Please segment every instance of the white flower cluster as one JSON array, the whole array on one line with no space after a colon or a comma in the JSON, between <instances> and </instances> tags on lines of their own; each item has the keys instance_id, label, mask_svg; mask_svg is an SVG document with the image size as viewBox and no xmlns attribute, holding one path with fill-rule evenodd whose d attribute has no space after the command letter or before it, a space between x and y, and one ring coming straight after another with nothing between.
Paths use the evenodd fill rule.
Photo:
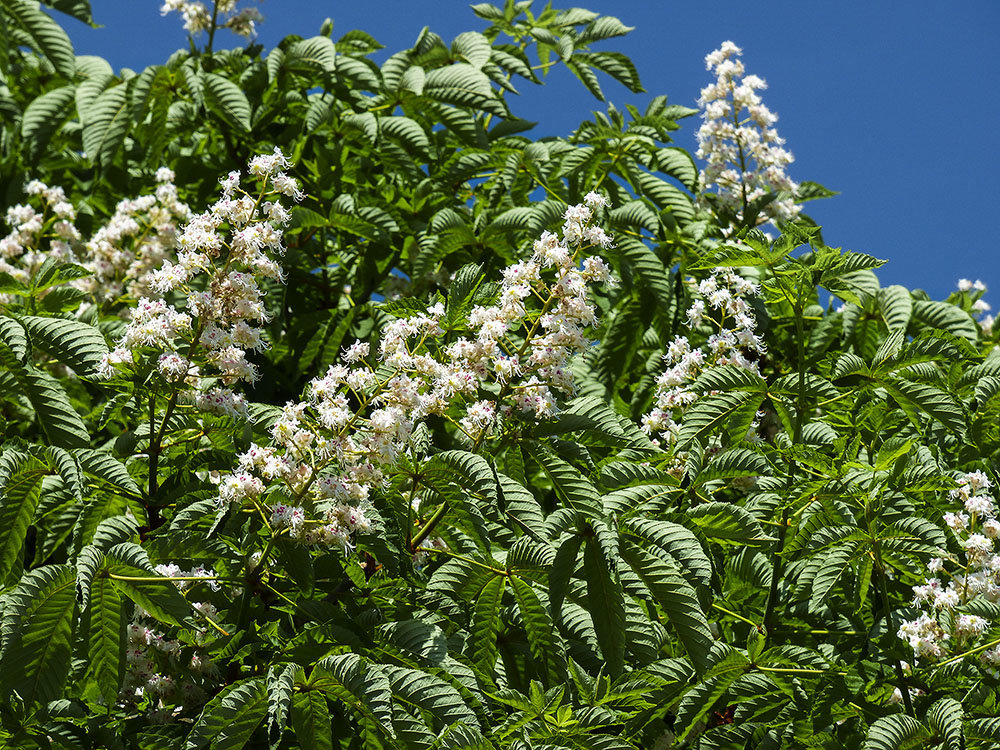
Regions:
<instances>
[{"instance_id":1,"label":"white flower cluster","mask_svg":"<svg viewBox=\"0 0 1000 750\"><path fill-rule=\"evenodd\" d=\"M964 552L961 559L933 558L928 565L928 570L933 576L914 588L914 605L924 610L916 619L903 622L897 635L909 644L917 658L935 660L954 653L960 653L973 645L977 639L994 624L980 616L958 611L979 596L992 603L1000 603L1000 556L994 552L994 542L1000 535L1000 521L996 517L995 499L988 492L992 484L984 473L976 471L959 477L959 486L950 492L950 498L961 504L962 510L944 514L944 521L951 528ZM1000 667L1000 646L980 653L980 658L990 667Z\"/></svg>"},{"instance_id":2,"label":"white flower cluster","mask_svg":"<svg viewBox=\"0 0 1000 750\"><path fill-rule=\"evenodd\" d=\"M237 0L215 0L215 19L217 27L226 28L238 35L250 38L256 36L256 24L264 19L256 8L245 8L237 10ZM185 30L193 35L211 30L213 20L213 12L204 3L197 0L164 0L160 10L162 16L172 12L179 12L183 18Z\"/></svg>"},{"instance_id":3,"label":"white flower cluster","mask_svg":"<svg viewBox=\"0 0 1000 750\"><path fill-rule=\"evenodd\" d=\"M964 294L970 294L973 296L972 311L974 315L981 316L978 321L981 328L986 334L991 333L995 322L995 317L990 313L991 307L986 301L982 299L982 295L987 291L987 286L980 280L973 281L963 278L958 281L957 285L958 291Z\"/></svg>"},{"instance_id":4,"label":"white flower cluster","mask_svg":"<svg viewBox=\"0 0 1000 750\"><path fill-rule=\"evenodd\" d=\"M164 380L197 388L204 375L199 361L227 386L241 380L253 382L259 376L256 368L248 359L248 352L268 348L260 326L268 319L263 302L264 293L257 282L262 278L283 281L281 265L272 257L283 253L281 226L289 222L289 212L278 202L264 200L278 193L298 195L298 185L280 170L290 164L277 148L273 154L252 159L250 169L261 184L256 196L242 190L238 171L222 180L222 198L204 213L192 217L177 239L177 263L167 260L147 277L149 286L156 295L174 295L180 308L164 299L140 298L115 349L106 355L100 374L111 378L119 368L142 364L150 357ZM245 412L245 404L228 389L218 388L205 392L192 391L185 395L202 407L233 415Z\"/></svg>"},{"instance_id":5,"label":"white flower cluster","mask_svg":"<svg viewBox=\"0 0 1000 750\"><path fill-rule=\"evenodd\" d=\"M763 356L767 348L756 330L756 320L747 298L760 294L758 285L729 269L715 268L711 275L697 284L697 296L686 313L689 327L695 331L707 323L716 329L703 346L693 347L687 336L679 336L670 344L664 357L667 368L658 378L654 397L656 406L642 418L642 427L647 434L659 435L672 442L681 426L673 419L677 412L689 406L702 395L691 390L689 386L704 369L714 366L730 365L758 372L757 362L749 356Z\"/></svg>"},{"instance_id":6,"label":"white flower cluster","mask_svg":"<svg viewBox=\"0 0 1000 750\"><path fill-rule=\"evenodd\" d=\"M718 49L706 56L706 67L716 75L716 81L702 90L698 103L702 111L703 122L697 134L698 146L697 156L707 162L700 174L700 192L716 187L719 199L742 220L744 207L768 193L782 194L762 209L760 221L775 220L786 221L795 217L802 209L793 199L798 186L790 179L785 170L794 158L783 146L784 141L773 127L778 117L764 105L757 91L766 87L765 80L755 75L745 75L745 68L739 57L743 51L728 40Z\"/></svg>"},{"instance_id":7,"label":"white flower cluster","mask_svg":"<svg viewBox=\"0 0 1000 750\"><path fill-rule=\"evenodd\" d=\"M92 272L92 276L73 282L80 288L94 295L98 301L116 300L124 294L134 299L154 295L150 285L152 272L173 256L176 243L178 226L190 218L191 212L188 206L179 200L172 170L163 166L156 173L157 186L154 194L119 202L112 217L85 244L79 260L80 264Z\"/></svg>"},{"instance_id":8,"label":"white flower cluster","mask_svg":"<svg viewBox=\"0 0 1000 750\"><path fill-rule=\"evenodd\" d=\"M25 186L26 194L40 203L41 211L29 204L18 204L7 209L5 220L11 231L0 240L0 273L7 273L22 283L27 283L35 271L50 257L65 262L76 262L76 254L81 238L80 233L73 223L76 218L76 209L67 200L64 190L60 187L50 187L34 179ZM0 295L0 301L8 301L6 295ZM48 247L44 247L42 239L48 239Z\"/></svg>"},{"instance_id":9,"label":"white flower cluster","mask_svg":"<svg viewBox=\"0 0 1000 750\"><path fill-rule=\"evenodd\" d=\"M204 688L214 682L218 672L217 668L207 655L182 643L149 626L149 614L137 606L133 618L127 629L126 670L118 701L124 706L135 706L146 701L147 717L158 722L170 721L186 709L201 706L210 695ZM155 566L158 574L168 577L215 579L215 572L200 566L186 572L173 563ZM218 620L218 609L209 602L195 602L191 605L211 620ZM196 582L180 580L174 583L182 592ZM221 588L215 580L205 580L212 592ZM202 630L198 636L204 638L206 631Z\"/></svg>"},{"instance_id":10,"label":"white flower cluster","mask_svg":"<svg viewBox=\"0 0 1000 750\"><path fill-rule=\"evenodd\" d=\"M17 205L7 211L7 221L13 230L0 241L0 272L6 272L25 283L46 259L75 263L90 271L91 276L73 280L71 284L92 296L95 302L104 305L120 300L123 294L137 297L150 295L149 276L173 252L178 224L190 218L190 210L178 198L173 171L164 167L156 172L157 187L154 194L121 201L116 207L115 214L86 241L75 226L76 210L68 201L62 188L47 186L36 180L25 185L25 192L40 204L40 210L30 205Z\"/></svg>"},{"instance_id":11,"label":"white flower cluster","mask_svg":"<svg viewBox=\"0 0 1000 750\"><path fill-rule=\"evenodd\" d=\"M590 283L610 281L609 267L598 257L581 257L585 245L609 246L610 238L592 222L595 207L604 203L602 197L592 193L585 203L567 208L562 238L547 232L535 243L532 257L507 268L494 305L473 307L468 315L469 335L442 343L445 308L439 302L424 313L394 321L383 328L377 353L364 341L346 348L339 363L308 384L305 401L287 404L271 429L272 445L265 447L254 446L240 457L238 471L220 482L220 501L253 505L269 516L269 525L305 542L350 548L352 533L370 528L362 507L408 448L416 425L431 414L447 418L475 445L495 431L501 418L543 419L555 413L556 394L574 392L569 359L588 345L584 330L597 321L587 296Z\"/></svg>"}]
</instances>

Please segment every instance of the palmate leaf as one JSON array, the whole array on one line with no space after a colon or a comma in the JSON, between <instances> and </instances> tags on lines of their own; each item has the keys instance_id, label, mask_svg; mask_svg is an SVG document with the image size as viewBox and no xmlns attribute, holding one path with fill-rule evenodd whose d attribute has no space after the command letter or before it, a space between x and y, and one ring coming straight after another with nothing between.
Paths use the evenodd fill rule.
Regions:
<instances>
[{"instance_id":1,"label":"palmate leaf","mask_svg":"<svg viewBox=\"0 0 1000 750\"><path fill-rule=\"evenodd\" d=\"M670 275L662 260L644 243L632 237L624 236L617 238L615 248L610 254L613 261L626 264L638 280L638 285L649 292L663 307L665 312L675 305L674 288Z\"/></svg>"},{"instance_id":2,"label":"palmate leaf","mask_svg":"<svg viewBox=\"0 0 1000 750\"><path fill-rule=\"evenodd\" d=\"M681 575L679 571L664 560L623 539L621 550L624 559L650 592L676 631L698 673L704 672L710 664L709 654L715 642L694 590Z\"/></svg>"},{"instance_id":3,"label":"palmate leaf","mask_svg":"<svg viewBox=\"0 0 1000 750\"><path fill-rule=\"evenodd\" d=\"M737 544L747 546L759 546L774 540L765 534L758 520L747 510L734 504L722 502L710 502L689 509L686 514L687 519L707 538L723 543Z\"/></svg>"},{"instance_id":4,"label":"palmate leaf","mask_svg":"<svg viewBox=\"0 0 1000 750\"><path fill-rule=\"evenodd\" d=\"M810 582L809 591L809 612L819 612L826 603L834 588L849 568L857 547L857 542L848 542L833 547L821 553L821 558L817 569Z\"/></svg>"},{"instance_id":5,"label":"palmate leaf","mask_svg":"<svg viewBox=\"0 0 1000 750\"><path fill-rule=\"evenodd\" d=\"M687 411L677 437L677 449L682 450L688 447L695 441L719 431L726 435L731 442L741 441L746 435L764 396L758 393L739 391L741 392L720 393L704 397L695 402Z\"/></svg>"},{"instance_id":6,"label":"palmate leaf","mask_svg":"<svg viewBox=\"0 0 1000 750\"><path fill-rule=\"evenodd\" d=\"M909 290L899 285L891 285L891 286L880 289L877 296L878 309L890 331L907 329L913 312L913 301Z\"/></svg>"},{"instance_id":7,"label":"palmate leaf","mask_svg":"<svg viewBox=\"0 0 1000 750\"><path fill-rule=\"evenodd\" d=\"M603 515L600 497L594 485L574 466L544 446L539 446L540 450L534 456L552 482L560 499L565 507L591 517L599 517Z\"/></svg>"},{"instance_id":8,"label":"palmate leaf","mask_svg":"<svg viewBox=\"0 0 1000 750\"><path fill-rule=\"evenodd\" d=\"M497 488L493 472L488 462L481 456L466 451L454 450L435 454L425 462L421 469L421 473L428 484L434 487L436 483L445 483L452 482L465 489L478 498L493 502L497 500Z\"/></svg>"},{"instance_id":9,"label":"palmate leaf","mask_svg":"<svg viewBox=\"0 0 1000 750\"><path fill-rule=\"evenodd\" d=\"M23 328L17 321L11 318L0 316L0 349L7 348L16 360L21 361L25 359L27 352L27 338ZM0 289L4 288L0 279ZM4 275L0 273L0 278Z\"/></svg>"},{"instance_id":10,"label":"palmate leaf","mask_svg":"<svg viewBox=\"0 0 1000 750\"><path fill-rule=\"evenodd\" d=\"M128 472L124 464L108 452L95 449L77 449L72 451L85 473L104 482L111 487L127 495L140 496L142 491Z\"/></svg>"},{"instance_id":11,"label":"palmate leaf","mask_svg":"<svg viewBox=\"0 0 1000 750\"><path fill-rule=\"evenodd\" d=\"M696 585L707 588L711 586L711 578L712 564L696 535L686 527L670 521L633 517L621 520L622 536L632 536L654 546L679 564L686 578Z\"/></svg>"},{"instance_id":12,"label":"palmate leaf","mask_svg":"<svg viewBox=\"0 0 1000 750\"><path fill-rule=\"evenodd\" d=\"M74 589L75 575L70 565L52 565L38 568L25 575L6 601L3 614L5 643L0 665L0 684L5 698L15 689L25 704L45 703L60 696L70 665L71 647L76 608Z\"/></svg>"},{"instance_id":13,"label":"palmate leaf","mask_svg":"<svg viewBox=\"0 0 1000 750\"><path fill-rule=\"evenodd\" d=\"M912 319L925 326L941 329L975 344L979 338L979 332L978 325L968 313L956 306L946 302L922 300L914 300L912 310Z\"/></svg>"},{"instance_id":14,"label":"palmate leaf","mask_svg":"<svg viewBox=\"0 0 1000 750\"><path fill-rule=\"evenodd\" d=\"M919 721L905 714L893 714L876 720L869 729L863 746L864 750L898 750L905 748L921 746L928 733L926 729ZM920 740L919 744L913 741Z\"/></svg>"},{"instance_id":15,"label":"palmate leaf","mask_svg":"<svg viewBox=\"0 0 1000 750\"><path fill-rule=\"evenodd\" d=\"M919 411L924 412L957 434L964 434L966 430L966 418L961 408L951 395L939 388L926 384L895 377L887 377L879 380L880 385L888 392L915 425L919 426Z\"/></svg>"},{"instance_id":16,"label":"palmate leaf","mask_svg":"<svg viewBox=\"0 0 1000 750\"><path fill-rule=\"evenodd\" d=\"M563 407L555 418L540 425L532 433L538 436L563 434L577 430L587 430L592 432L602 440L619 446L642 450L654 450L653 446L646 435L631 422L620 417L605 399L594 396L582 396L572 400Z\"/></svg>"},{"instance_id":17,"label":"palmate leaf","mask_svg":"<svg viewBox=\"0 0 1000 750\"><path fill-rule=\"evenodd\" d=\"M704 468L699 471L691 482L696 485L723 479L730 479L739 477L767 475L771 473L771 469L766 459L759 454L744 448L734 448L715 455Z\"/></svg>"},{"instance_id":18,"label":"palmate leaf","mask_svg":"<svg viewBox=\"0 0 1000 750\"><path fill-rule=\"evenodd\" d=\"M43 4L68 15L86 24L93 24L91 6L89 0L42 0Z\"/></svg>"},{"instance_id":19,"label":"palmate leaf","mask_svg":"<svg viewBox=\"0 0 1000 750\"><path fill-rule=\"evenodd\" d=\"M624 669L625 647L625 615L624 594L616 568L611 565L608 558L617 560L617 550L611 551L604 549L604 535L596 534L587 538L584 553L584 574L587 584L587 601L598 643L605 661L606 670L613 679L619 677Z\"/></svg>"},{"instance_id":20,"label":"palmate leaf","mask_svg":"<svg viewBox=\"0 0 1000 750\"><path fill-rule=\"evenodd\" d=\"M228 685L206 705L186 740L185 750L198 750L211 744L213 750L237 750L245 746L267 713L268 699L264 678L251 678Z\"/></svg>"},{"instance_id":21,"label":"palmate leaf","mask_svg":"<svg viewBox=\"0 0 1000 750\"><path fill-rule=\"evenodd\" d=\"M100 365L103 355L107 354L108 348L103 336L97 328L80 321L69 319L25 316L18 319L30 336L32 345L45 351L61 362L71 367L80 374L86 375L91 374Z\"/></svg>"},{"instance_id":22,"label":"palmate leaf","mask_svg":"<svg viewBox=\"0 0 1000 750\"><path fill-rule=\"evenodd\" d=\"M561 626L562 612L562 607L567 591L569 582L577 566L577 560L583 537L575 533L564 538L549 569L549 597L551 610L556 624Z\"/></svg>"}]
</instances>

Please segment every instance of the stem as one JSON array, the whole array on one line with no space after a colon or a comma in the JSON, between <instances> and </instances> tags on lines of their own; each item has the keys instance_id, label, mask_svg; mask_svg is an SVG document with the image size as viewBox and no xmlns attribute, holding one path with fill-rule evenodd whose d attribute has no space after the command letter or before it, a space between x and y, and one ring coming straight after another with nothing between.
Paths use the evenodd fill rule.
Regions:
<instances>
[{"instance_id":1,"label":"stem","mask_svg":"<svg viewBox=\"0 0 1000 750\"><path fill-rule=\"evenodd\" d=\"M805 334L802 315L804 308L801 290L797 290L792 308L795 322L798 378L798 389L795 419L793 433L793 444L800 444L805 408L805 369L806 365L805 342ZM789 516L789 509L787 503L782 509L781 519L777 539L773 551L772 575L764 617L765 637L765 645L769 642L771 632L774 628L774 617L779 598L778 585L783 574L784 562L782 555L788 528ZM795 460L789 460L786 488L786 497L791 496L797 466Z\"/></svg>"},{"instance_id":2,"label":"stem","mask_svg":"<svg viewBox=\"0 0 1000 750\"><path fill-rule=\"evenodd\" d=\"M418 530L411 543L411 550L415 551L431 532L444 516L448 508L448 502L444 501L435 511L427 523Z\"/></svg>"},{"instance_id":3,"label":"stem","mask_svg":"<svg viewBox=\"0 0 1000 750\"><path fill-rule=\"evenodd\" d=\"M939 662L932 666L939 667L944 666L961 660L967 656L970 656L986 650L994 646L1000 645L1000 638L987 643L965 652L962 654L951 657L945 661Z\"/></svg>"},{"instance_id":4,"label":"stem","mask_svg":"<svg viewBox=\"0 0 1000 750\"><path fill-rule=\"evenodd\" d=\"M755 667L761 671L772 673L803 674L831 674L846 675L846 672L838 671L836 672L828 670L803 668L775 668L760 666Z\"/></svg>"},{"instance_id":5,"label":"stem","mask_svg":"<svg viewBox=\"0 0 1000 750\"><path fill-rule=\"evenodd\" d=\"M212 54L215 33L217 28L218 6L218 0L213 3L213 12L211 25L209 31L209 37L206 49L206 53L210 55Z\"/></svg>"},{"instance_id":6,"label":"stem","mask_svg":"<svg viewBox=\"0 0 1000 750\"><path fill-rule=\"evenodd\" d=\"M874 550L879 576L879 588L886 619L890 632L896 631L895 620L888 593L885 568L882 562L878 542L874 542ZM900 660L894 658L893 663L897 678L900 684L900 690L906 712L911 717L915 716L904 672Z\"/></svg>"},{"instance_id":7,"label":"stem","mask_svg":"<svg viewBox=\"0 0 1000 750\"><path fill-rule=\"evenodd\" d=\"M740 615L713 602L711 606L716 609L739 620L752 626L756 629L760 629L761 626L751 620Z\"/></svg>"},{"instance_id":8,"label":"stem","mask_svg":"<svg viewBox=\"0 0 1000 750\"><path fill-rule=\"evenodd\" d=\"M177 392L170 395L159 429L155 428L155 392L151 392L149 399L149 413L150 433L149 458L148 494L147 511L150 531L155 529L163 523L158 510L154 503L158 490L158 468L162 442L169 421L177 402Z\"/></svg>"}]
</instances>

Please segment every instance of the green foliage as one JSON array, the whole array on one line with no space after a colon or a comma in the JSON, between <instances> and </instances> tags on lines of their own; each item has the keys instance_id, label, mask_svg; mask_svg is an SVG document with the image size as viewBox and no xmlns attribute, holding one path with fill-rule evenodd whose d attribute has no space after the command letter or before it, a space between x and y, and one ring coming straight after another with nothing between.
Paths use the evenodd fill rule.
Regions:
<instances>
[{"instance_id":1,"label":"green foliage","mask_svg":"<svg viewBox=\"0 0 1000 750\"><path fill-rule=\"evenodd\" d=\"M605 107L567 137L536 138L517 112L517 93L561 64L602 103L609 80L641 93L640 75L626 55L628 26L615 17L513 1L472 5L478 27L447 41L426 28L408 49L374 60L381 45L364 31L287 37L274 48L186 49L142 71L115 71L100 58L75 55L62 20L94 21L87 0L0 1L0 185L6 206L33 205L41 224L0 267L0 741L13 747L362 748L989 748L1000 742L997 674L981 655L997 645L999 612L989 596L969 596L954 613L935 612L956 656L917 659L896 630L916 616L912 594L930 560L969 561L961 541L942 521L960 477L978 471L995 484L1000 437L1000 358L974 307L982 292L963 290L944 301L878 282L876 257L827 246L810 220L782 225L774 239L725 215L699 189L698 165L670 137L695 111L653 95L644 109ZM158 233L145 216L134 236L111 232L120 200L172 191L157 170L173 171L178 199L197 211L217 200L219 178L278 148L303 194L283 226L282 272L262 281L261 345L249 355L261 378L244 386L205 366L198 388L234 387L246 411L208 408L158 366L156 348L136 346L131 370L108 359L142 295L182 304L182 294L152 292L146 272L178 260L173 225ZM375 460L381 473L348 503L336 461L353 452L390 386L405 380L425 399L424 375L478 335L474 320L511 290L502 279L592 191L610 201L593 218L614 237L586 251L606 258L616 281L589 291L594 317L565 373L576 385L535 412L514 404L530 387L517 379L550 328L558 295L523 298L524 314L498 340L512 370L472 393L451 382L452 405L413 422L405 412L379 430L411 429L401 450L390 439ZM298 422L328 441L306 445L311 470L293 476L272 465L260 491L220 502L253 453L273 444L301 397ZM334 430L316 416L317 384L357 341L370 344L354 363L375 380L342 390L348 420ZM743 341L722 357L709 344L735 317L710 292L736 273L761 346ZM344 512L365 514L340 543L317 544L281 521L275 509L301 506L311 533ZM406 344L422 363L404 372L386 355L394 325L422 320L434 308L435 327ZM73 240L50 201L26 184L35 179L64 189L81 237ZM489 431L464 421L477 400L495 407ZM991 623L972 640L954 632L958 613ZM834 194L807 181L794 197L801 202ZM95 262L96 236L119 254L116 263ZM198 360L203 320L179 353ZM693 349L702 360L683 374L675 369Z\"/></svg>"}]
</instances>

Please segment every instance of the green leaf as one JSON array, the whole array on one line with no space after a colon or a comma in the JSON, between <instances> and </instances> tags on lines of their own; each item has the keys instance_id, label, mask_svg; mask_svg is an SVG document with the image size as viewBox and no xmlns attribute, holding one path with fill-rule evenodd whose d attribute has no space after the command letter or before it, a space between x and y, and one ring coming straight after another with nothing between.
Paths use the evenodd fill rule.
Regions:
<instances>
[{"instance_id":1,"label":"green leaf","mask_svg":"<svg viewBox=\"0 0 1000 750\"><path fill-rule=\"evenodd\" d=\"M18 319L31 337L32 345L38 347L83 375L92 374L108 351L108 347L103 336L97 328L80 321L69 319L25 316Z\"/></svg>"},{"instance_id":2,"label":"green leaf","mask_svg":"<svg viewBox=\"0 0 1000 750\"><path fill-rule=\"evenodd\" d=\"M506 576L491 576L474 599L471 633L472 643L471 658L481 671L488 675L493 676L499 652L497 638L500 622L499 612L506 586Z\"/></svg>"},{"instance_id":3,"label":"green leaf","mask_svg":"<svg viewBox=\"0 0 1000 750\"><path fill-rule=\"evenodd\" d=\"M492 51L492 47L488 39L479 32L465 32L458 35L452 42L452 54L454 58L462 60L480 70L490 59Z\"/></svg>"},{"instance_id":4,"label":"green leaf","mask_svg":"<svg viewBox=\"0 0 1000 750\"><path fill-rule=\"evenodd\" d=\"M72 451L85 473L101 480L127 495L141 496L142 492L122 462L106 451L86 448Z\"/></svg>"},{"instance_id":5,"label":"green leaf","mask_svg":"<svg viewBox=\"0 0 1000 750\"><path fill-rule=\"evenodd\" d=\"M863 750L897 750L910 745L905 745L908 741L927 736L927 732L923 725L915 719L904 714L893 714L876 720L870 727L863 746Z\"/></svg>"},{"instance_id":6,"label":"green leaf","mask_svg":"<svg viewBox=\"0 0 1000 750\"><path fill-rule=\"evenodd\" d=\"M630 27L625 25L617 18L613 16L600 16L591 22L578 38L579 44L586 44L611 38L624 35L634 30L635 27Z\"/></svg>"},{"instance_id":7,"label":"green leaf","mask_svg":"<svg viewBox=\"0 0 1000 750\"><path fill-rule=\"evenodd\" d=\"M553 685L558 683L564 670L562 653L557 640L553 622L529 583L516 576L512 576L509 581L518 603L531 654L540 666L542 674L546 674Z\"/></svg>"},{"instance_id":8,"label":"green leaf","mask_svg":"<svg viewBox=\"0 0 1000 750\"><path fill-rule=\"evenodd\" d=\"M21 568L20 561L26 535L34 517L41 495L43 479L49 471L42 463L25 454L9 450L0 455L0 584L7 585L12 584L19 574Z\"/></svg>"},{"instance_id":9,"label":"green leaf","mask_svg":"<svg viewBox=\"0 0 1000 750\"><path fill-rule=\"evenodd\" d=\"M964 434L966 430L966 420L961 408L951 395L937 387L900 378L892 377L881 379L879 382L907 414L914 423L919 425L917 410L923 411L957 434Z\"/></svg>"},{"instance_id":10,"label":"green leaf","mask_svg":"<svg viewBox=\"0 0 1000 750\"><path fill-rule=\"evenodd\" d=\"M714 707L719 700L744 673L748 662L745 656L728 647L724 647L723 658L713 659L710 676L695 685L684 694L677 708L677 717L674 727L678 740L683 740Z\"/></svg>"},{"instance_id":11,"label":"green leaf","mask_svg":"<svg viewBox=\"0 0 1000 750\"><path fill-rule=\"evenodd\" d=\"M123 600L109 577L98 573L89 587L89 612L88 647L89 669L94 676L106 705L112 705L117 700L124 674L127 618Z\"/></svg>"},{"instance_id":12,"label":"green leaf","mask_svg":"<svg viewBox=\"0 0 1000 750\"><path fill-rule=\"evenodd\" d=\"M385 665L384 669L388 677L393 695L406 704L417 707L428 712L445 726L460 722L471 728L479 729L479 723L475 713L466 704L458 690L437 676L415 669L389 665Z\"/></svg>"},{"instance_id":13,"label":"green leaf","mask_svg":"<svg viewBox=\"0 0 1000 750\"><path fill-rule=\"evenodd\" d=\"M267 712L269 741L272 747L276 747L280 741L288 720L290 706L296 676L301 668L296 664L280 664L270 666L267 675L267 687L268 705Z\"/></svg>"},{"instance_id":14,"label":"green leaf","mask_svg":"<svg viewBox=\"0 0 1000 750\"><path fill-rule=\"evenodd\" d=\"M963 728L963 721L964 711L961 703L952 698L942 698L933 705L927 712L927 721L937 734L945 739L947 750L965 750L965 738Z\"/></svg>"},{"instance_id":15,"label":"green leaf","mask_svg":"<svg viewBox=\"0 0 1000 750\"><path fill-rule=\"evenodd\" d=\"M71 647L76 608L74 591L75 575L70 565L52 565L38 568L25 575L15 589L6 599L3 616L6 641L0 665L0 683L5 698L15 689L26 705L43 704L60 696L70 667Z\"/></svg>"},{"instance_id":16,"label":"green leaf","mask_svg":"<svg viewBox=\"0 0 1000 750\"><path fill-rule=\"evenodd\" d=\"M715 642L705 616L701 609L696 592L680 574L679 570L660 558L623 539L621 549L623 557L649 591L673 626L698 672L703 673L710 664L709 655Z\"/></svg>"},{"instance_id":17,"label":"green leaf","mask_svg":"<svg viewBox=\"0 0 1000 750\"><path fill-rule=\"evenodd\" d=\"M89 0L41 0L44 4L72 17L73 18L89 25L93 23L91 7Z\"/></svg>"},{"instance_id":18,"label":"green leaf","mask_svg":"<svg viewBox=\"0 0 1000 750\"><path fill-rule=\"evenodd\" d=\"M678 179L687 189L693 191L697 190L698 169L691 155L684 149L676 147L660 148L656 153L656 165L659 171Z\"/></svg>"},{"instance_id":19,"label":"green leaf","mask_svg":"<svg viewBox=\"0 0 1000 750\"><path fill-rule=\"evenodd\" d=\"M33 155L38 155L44 150L53 135L71 113L75 97L75 86L69 85L51 90L35 98L25 109L21 123L21 133Z\"/></svg>"},{"instance_id":20,"label":"green leaf","mask_svg":"<svg viewBox=\"0 0 1000 750\"><path fill-rule=\"evenodd\" d=\"M740 477L766 475L770 473L770 467L766 459L759 454L744 448L734 448L719 453L712 457L708 464L692 480L693 484L698 485L722 479L730 479Z\"/></svg>"},{"instance_id":21,"label":"green leaf","mask_svg":"<svg viewBox=\"0 0 1000 750\"><path fill-rule=\"evenodd\" d=\"M696 441L701 441L718 431L726 435L731 442L738 442L746 436L764 396L750 392L731 392L711 395L698 400L686 411L676 442L677 450L684 450Z\"/></svg>"},{"instance_id":22,"label":"green leaf","mask_svg":"<svg viewBox=\"0 0 1000 750\"><path fill-rule=\"evenodd\" d=\"M206 107L229 125L240 131L246 132L250 130L251 107L248 99L242 90L238 85L215 73L205 73L202 78L204 86L204 98Z\"/></svg>"},{"instance_id":23,"label":"green leaf","mask_svg":"<svg viewBox=\"0 0 1000 750\"><path fill-rule=\"evenodd\" d=\"M251 678L228 686L207 704L186 740L185 750L197 750L211 743L213 750L237 750L244 747L267 713L267 694L263 678Z\"/></svg>"},{"instance_id":24,"label":"green leaf","mask_svg":"<svg viewBox=\"0 0 1000 750\"><path fill-rule=\"evenodd\" d=\"M145 551L137 545L129 542L116 545L107 551L108 572L114 576L121 576L112 579L115 587L124 595L146 610L151 616L162 622L179 626L187 625L190 621L190 606L173 582L168 581L152 580L129 580L162 576L152 566Z\"/></svg>"},{"instance_id":25,"label":"green leaf","mask_svg":"<svg viewBox=\"0 0 1000 750\"><path fill-rule=\"evenodd\" d=\"M878 308L889 330L907 330L913 311L913 301L909 290L899 285L893 285L879 290L877 297Z\"/></svg>"},{"instance_id":26,"label":"green leaf","mask_svg":"<svg viewBox=\"0 0 1000 750\"><path fill-rule=\"evenodd\" d=\"M65 31L49 16L40 10L37 3L33 3L28 0L4 0L3 5L5 10L27 35L33 47L46 56L60 74L68 80L74 77L76 69L76 60L71 42Z\"/></svg>"},{"instance_id":27,"label":"green leaf","mask_svg":"<svg viewBox=\"0 0 1000 750\"><path fill-rule=\"evenodd\" d=\"M27 353L27 338L23 328L18 322L11 318L0 316L0 346L4 346L8 348L17 360L23 362Z\"/></svg>"},{"instance_id":28,"label":"green leaf","mask_svg":"<svg viewBox=\"0 0 1000 750\"><path fill-rule=\"evenodd\" d=\"M723 502L709 502L689 509L686 513L687 517L705 537L725 543L753 546L758 546L773 540L765 534L759 522L750 512L739 506Z\"/></svg>"},{"instance_id":29,"label":"green leaf","mask_svg":"<svg viewBox=\"0 0 1000 750\"><path fill-rule=\"evenodd\" d=\"M24 394L34 409L40 428L47 437L51 444L66 448L80 447L89 443L90 438L83 420L73 407L67 395L58 381L46 372L29 365L22 365L7 347L0 347L0 363L6 367L20 391Z\"/></svg>"},{"instance_id":30,"label":"green leaf","mask_svg":"<svg viewBox=\"0 0 1000 750\"><path fill-rule=\"evenodd\" d=\"M128 107L128 83L122 83L104 90L87 110L83 133L83 149L89 159L95 163L105 165L111 162L115 154L124 141L130 122Z\"/></svg>"},{"instance_id":31,"label":"green leaf","mask_svg":"<svg viewBox=\"0 0 1000 750\"><path fill-rule=\"evenodd\" d=\"M384 729L392 737L392 713L391 692L388 679L379 666L364 662L357 654L340 654L335 656L327 657L318 662L310 678L310 684L341 701Z\"/></svg>"},{"instance_id":32,"label":"green leaf","mask_svg":"<svg viewBox=\"0 0 1000 750\"><path fill-rule=\"evenodd\" d=\"M817 569L810 582L809 591L809 612L815 612L821 611L834 588L849 568L851 560L857 548L857 543L847 542L833 547L820 553Z\"/></svg>"},{"instance_id":33,"label":"green leaf","mask_svg":"<svg viewBox=\"0 0 1000 750\"><path fill-rule=\"evenodd\" d=\"M624 670L625 647L625 618L624 595L617 571L610 566L608 559L608 551L602 548L602 536L596 535L588 537L584 552L584 574L586 579L588 610L592 618L599 646L604 659L607 673L614 679L620 676Z\"/></svg>"},{"instance_id":34,"label":"green leaf","mask_svg":"<svg viewBox=\"0 0 1000 750\"><path fill-rule=\"evenodd\" d=\"M946 302L919 300L914 300L912 308L912 319L924 325L941 329L975 344L979 339L979 327L970 315L959 307Z\"/></svg>"},{"instance_id":35,"label":"green leaf","mask_svg":"<svg viewBox=\"0 0 1000 750\"><path fill-rule=\"evenodd\" d=\"M331 714L325 697L319 690L308 690L293 695L291 705L291 719L297 740L301 745L303 750L332 750L332 741Z\"/></svg>"}]
</instances>

